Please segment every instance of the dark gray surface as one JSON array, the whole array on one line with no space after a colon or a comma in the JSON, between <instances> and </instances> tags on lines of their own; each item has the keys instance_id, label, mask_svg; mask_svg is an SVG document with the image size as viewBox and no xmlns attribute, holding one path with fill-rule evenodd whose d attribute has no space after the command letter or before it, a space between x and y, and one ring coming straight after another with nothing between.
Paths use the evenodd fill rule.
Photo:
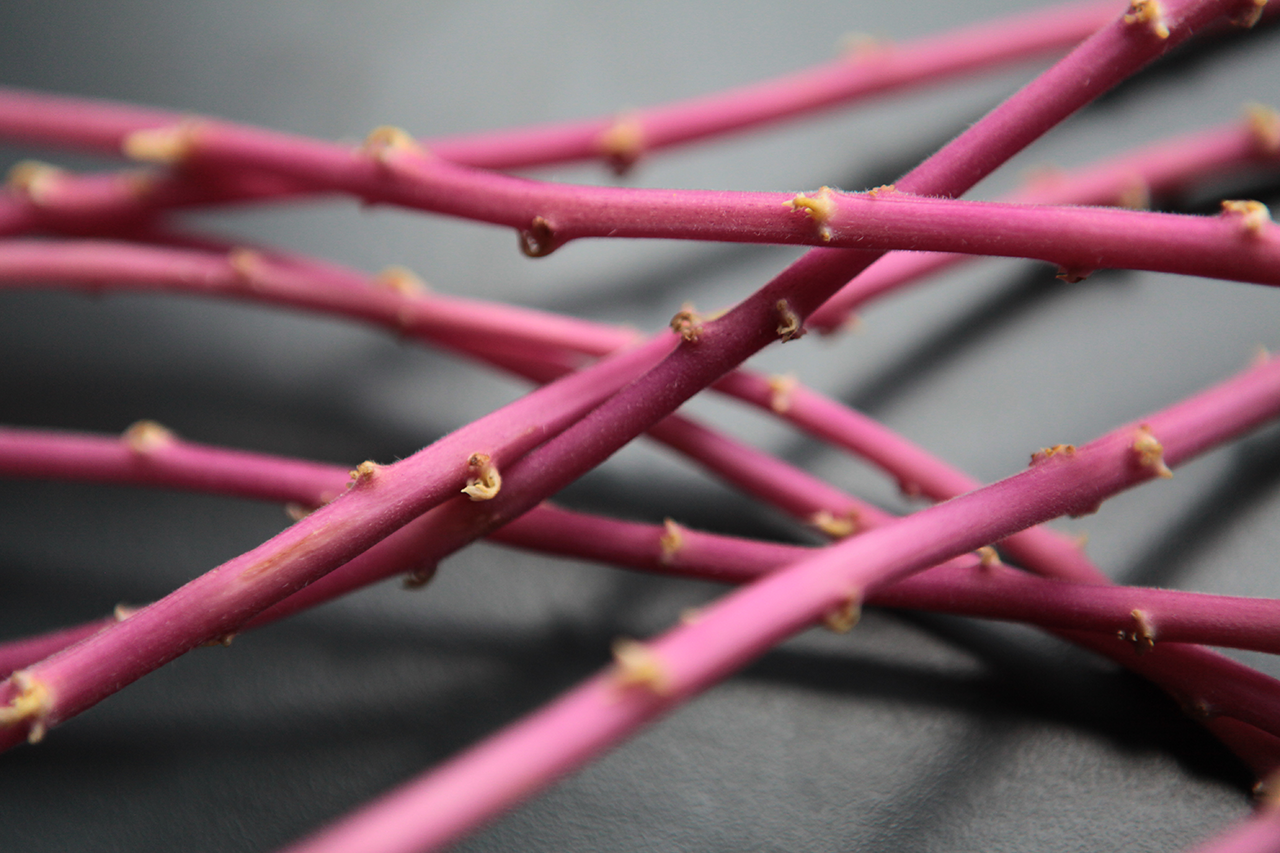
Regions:
<instances>
[{"instance_id":1,"label":"dark gray surface","mask_svg":"<svg viewBox=\"0 0 1280 853\"><path fill-rule=\"evenodd\" d=\"M1109 666L1023 629L871 612L853 635L802 637L464 844L468 850L1179 850L1248 811L1243 772L1160 695ZM541 703L603 664L613 636L653 633L719 590L478 547L450 560L430 588L412 595L389 585L220 648L199 650L0 762L0 850L40 851L266 851L311 830ZM868 3L645 5L373 3L344 6L212 1L0 4L0 81L199 111L332 138L359 138L373 125L392 122L424 135L599 114L752 81L830 56L839 33L856 29L901 39L1010 10L1014 2L946 4L927 12ZM987 263L867 311L862 332L837 341L810 337L758 360L843 396L974 474L989 480L1017 471L1033 448L1087 438L1233 372L1260 346L1280 347L1280 302L1263 289L1153 275L1102 275L1069 287L1042 267ZM0 422L113 431L148 416L193 439L347 463L397 458L512 397L521 386L359 328L248 307L180 300L11 293L0 295ZM789 249L604 242L571 246L542 261L521 258L508 231L335 203L204 217L210 227L375 270L392 262L413 266L437 288L660 328L686 298L712 309L746 295L797 253ZM268 537L285 523L278 508L183 495L52 484L0 483L0 563L4 633L12 637L103 614L120 601L146 601ZM1071 528L1091 534L1090 552L1117 578L1229 593L1280 596L1274 565L1280 448L1273 430L1115 502ZM830 184L852 189L888 182L1014 88L1025 68L652 159L627 179L635 185L795 190ZM1185 56L1074 120L979 189L994 194L1041 161L1071 165L1168 133L1232 119L1246 100L1280 102L1280 43L1274 28ZM580 506L722 530L791 537L795 529L652 450L631 448L566 496ZM889 483L754 416L699 402L752 438L890 507L904 506ZM1193 207L1222 193L1275 200L1274 175L1176 200ZM609 182L604 170L587 166L538 173L555 179Z\"/></svg>"}]
</instances>

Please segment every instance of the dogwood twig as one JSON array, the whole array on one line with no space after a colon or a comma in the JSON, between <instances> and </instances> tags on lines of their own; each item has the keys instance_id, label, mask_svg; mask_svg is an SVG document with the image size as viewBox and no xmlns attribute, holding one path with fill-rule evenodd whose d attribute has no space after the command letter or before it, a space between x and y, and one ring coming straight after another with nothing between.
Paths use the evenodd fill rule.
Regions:
<instances>
[{"instance_id":1,"label":"dogwood twig","mask_svg":"<svg viewBox=\"0 0 1280 853\"><path fill-rule=\"evenodd\" d=\"M1092 512L1109 493L1155 477L1157 464L1174 466L1218 441L1280 413L1280 362L1269 362L1136 424L1127 425L1085 446L1048 454L1018 475L840 543L774 573L703 610L696 619L650 642L620 648L618 664L540 711L310 841L290 847L291 853L350 849L401 851L435 849L537 790L667 710L703 690L783 639L830 614L854 611L868 595L916 571L1060 514ZM1235 679L1208 695L1189 698L1217 714L1226 691L1234 691L1232 705L1242 722L1273 731L1280 700L1266 678L1242 668ZM1141 658L1140 670L1158 668L1162 657L1154 652ZM1159 464L1146 452L1157 435L1162 446Z\"/></svg>"}]
</instances>

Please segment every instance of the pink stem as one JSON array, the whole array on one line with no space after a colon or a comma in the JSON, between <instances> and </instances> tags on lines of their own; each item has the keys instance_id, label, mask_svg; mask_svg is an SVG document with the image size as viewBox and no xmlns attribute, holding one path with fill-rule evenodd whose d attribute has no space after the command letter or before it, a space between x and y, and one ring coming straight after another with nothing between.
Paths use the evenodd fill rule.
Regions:
<instances>
[{"instance_id":1,"label":"pink stem","mask_svg":"<svg viewBox=\"0 0 1280 853\"><path fill-rule=\"evenodd\" d=\"M635 140L622 147L608 138L619 119L613 116L559 125L526 128L449 138L427 143L440 156L464 164L496 170L603 158L622 166L641 153L784 120L860 99L1036 56L1074 45L1114 16L1114 4L1089 0L1035 11L897 45L886 45L785 77L716 94L629 113L624 119ZM71 146L112 154L118 153L124 137L133 131L173 124L183 119L183 115L86 99L32 94L0 87L0 136L41 144Z\"/></svg>"},{"instance_id":2,"label":"pink stem","mask_svg":"<svg viewBox=\"0 0 1280 853\"><path fill-rule=\"evenodd\" d=\"M6 677L18 669L44 659L118 621L116 617L112 616L75 626L15 640L11 640L0 643L0 676Z\"/></svg>"},{"instance_id":3,"label":"pink stem","mask_svg":"<svg viewBox=\"0 0 1280 853\"><path fill-rule=\"evenodd\" d=\"M1080 449L1054 455L1015 476L827 548L730 595L700 613L698 618L644 645L627 649L623 661L545 708L312 839L290 847L291 853L318 853L354 849L386 853L436 849L545 786L672 707L713 684L786 637L914 572L1063 513L1090 512L1108 495L1153 476L1152 462L1139 451L1147 436L1160 436L1166 463L1175 464L1280 412L1280 361L1258 367L1135 425L1125 426ZM1245 722L1263 728L1274 727L1280 700L1268 679L1243 671L1221 688ZM1219 695L1188 697L1191 702L1204 701L1212 714ZM1150 666L1161 659L1155 651L1140 658Z\"/></svg>"},{"instance_id":4,"label":"pink stem","mask_svg":"<svg viewBox=\"0 0 1280 853\"><path fill-rule=\"evenodd\" d=\"M33 733L64 716L67 709L86 707L106 692L101 685L65 701L77 673L108 669L108 680L123 684L195 644L234 627L271 600L262 587L272 587L275 600L360 551L430 505L433 490L370 470L356 480L356 488L270 542L64 653L6 683L8 698L22 701L37 697L35 717L27 722ZM1003 106L946 150L924 166L924 174L938 176L908 184L912 191L949 185L955 189L1016 148L1130 70L1178 41L1172 37L1159 44L1147 33L1134 35L1132 27L1115 26L1105 29L1009 103L1029 104L1034 120L1015 119L1016 131L1008 124L1022 108ZM588 466L634 435L636 420L652 422L771 338L758 332L759 298L717 323L713 337L731 345L718 347L717 359L706 359L712 347L699 347L701 368L673 358L633 386L634 392L618 395L636 414L616 419L616 409L580 423L585 435L574 435L575 446L589 449L578 464ZM441 496L466 474L430 454L420 454L395 467L434 483ZM337 169L351 177L383 181L396 152L384 151L382 155L356 159L354 169ZM802 317L831 292L833 277L828 274L804 293L792 293L796 306ZM320 147L284 143L291 162L312 161L342 166ZM1203 4L1199 21L1171 15L1168 24L1180 37L1219 11L1211 4ZM277 138L251 134L241 140L269 158L281 153ZM177 142L203 154L203 130L183 129ZM787 303L772 304L774 292L792 286L785 276L760 294L775 313ZM95 661L93 652L111 645L111 636L134 639ZM533 479L544 485L558 483L555 475L535 464L526 467L542 475ZM1054 99L1037 101L1035 95L1048 80L1055 83ZM838 272L847 273L866 264L861 256L851 264L841 261ZM499 447L514 457L518 439L513 435ZM202 613L189 613L188 600L200 598ZM1087 69L1105 69L1104 73L1079 75L1081 56ZM539 464L557 458L558 450L538 455ZM349 497L379 493L382 502ZM792 268L791 278L807 269L804 262ZM1012 144L993 144L1010 135L1018 137ZM995 129L1001 136L974 142ZM667 390L653 383L675 380ZM189 616L189 625L174 628Z\"/></svg>"},{"instance_id":5,"label":"pink stem","mask_svg":"<svg viewBox=\"0 0 1280 853\"><path fill-rule=\"evenodd\" d=\"M1180 190L1193 180L1229 171L1247 163L1280 163L1280 148L1273 144L1274 125L1280 125L1280 116L1259 109L1246 121L1161 142L1103 163L1060 174L1051 173L1033 181L1027 188L1008 197L1006 201L1031 204L1114 205L1129 207L1145 206L1144 199ZM972 258L969 254L897 253L881 259L842 289L809 318L809 325L826 334L845 325L854 311L873 298Z\"/></svg>"},{"instance_id":6,"label":"pink stem","mask_svg":"<svg viewBox=\"0 0 1280 853\"><path fill-rule=\"evenodd\" d=\"M470 135L437 140L429 144L435 154L455 162L492 169L507 169L603 157L622 169L644 153L694 141L721 136L894 91L925 82L949 80L955 76L1069 47L1087 36L1114 16L1114 3L1085 2L1039 10L897 45L874 45L861 52L792 75L707 96L575 124ZM629 147L610 147L608 135L611 129L635 135Z\"/></svg>"},{"instance_id":7,"label":"pink stem","mask_svg":"<svg viewBox=\"0 0 1280 853\"><path fill-rule=\"evenodd\" d=\"M92 290L128 288L239 298L328 313L371 322L398 333L469 352L490 348L520 351L553 349L601 356L637 342L636 334L594 323L518 307L433 293L419 288L408 273L389 271L378 277L365 276L336 266L311 262L303 268L298 260L241 248L220 254L102 241L52 241L32 239L0 240L0 284L75 286Z\"/></svg>"},{"instance_id":8,"label":"pink stem","mask_svg":"<svg viewBox=\"0 0 1280 853\"><path fill-rule=\"evenodd\" d=\"M1121 633L1131 646L1126 658L1144 654L1158 643L1197 643L1280 654L1280 600L1208 595L1201 593L1053 581L1000 565L982 565L978 558L965 556L871 592L867 604L1027 623L1045 628L1090 631L1113 637ZM536 551L615 564L646 571L731 583L745 583L815 553L810 548L744 540L677 527L673 529L602 518L543 505L535 516L525 515L491 534L489 540Z\"/></svg>"},{"instance_id":9,"label":"pink stem","mask_svg":"<svg viewBox=\"0 0 1280 853\"><path fill-rule=\"evenodd\" d=\"M549 488L549 495L601 461L771 341L791 336L783 331L805 316L875 257L867 252L809 252L764 288L717 320L704 322L688 317L684 344L653 369L520 463L524 476ZM1009 138L1009 125L1018 125L1017 140L1028 141L1028 126L1043 131L1119 79L1217 15L1234 11L1232 3L1181 3L1165 14L1172 34L1164 40L1121 19L1099 33L924 164L926 178L906 177L914 191L954 194L967 189L969 180L976 180L975 162L990 162L982 142L1008 154L1015 150ZM489 509L500 510L507 520L519 514L516 499L508 497ZM952 179L938 163L951 164L961 177ZM524 497L526 508L537 501L531 493Z\"/></svg>"},{"instance_id":10,"label":"pink stem","mask_svg":"<svg viewBox=\"0 0 1280 853\"><path fill-rule=\"evenodd\" d=\"M183 160L224 169L259 169L376 201L509 226L520 231L526 252L540 256L573 239L595 236L785 243L877 250L906 249L1038 258L1082 274L1104 267L1145 269L1276 284L1277 245L1266 217L1256 223L1141 212L949 201L908 195L919 187L922 195L930 195L928 179L909 176L898 183L899 192L817 194L808 199L776 193L647 190L548 184L468 169L412 150L376 148L353 152L340 146L235 125L204 123L170 129ZM976 164L949 154L965 188L974 179ZM1005 128L1011 117L997 111L988 130ZM972 147L962 135L955 144L962 148Z\"/></svg>"},{"instance_id":11,"label":"pink stem","mask_svg":"<svg viewBox=\"0 0 1280 853\"><path fill-rule=\"evenodd\" d=\"M1023 622L1044 627L1127 634L1140 654L1160 643L1200 643L1280 654L1280 601L1048 581L999 565L985 566L971 558L938 566L871 594L868 604ZM331 498L347 479L345 468L188 443L171 437L144 453L135 446L146 434L140 429L121 438L3 428L0 432L0 475L157 486L317 506ZM677 527L661 527L609 519L542 505L489 535L492 540L537 551L612 563L642 570L731 583L745 583L814 552L806 547L750 541ZM0 645L0 670L7 672L40 660L117 620L113 618ZM884 524L888 519L870 518L868 525Z\"/></svg>"},{"instance_id":12,"label":"pink stem","mask_svg":"<svg viewBox=\"0 0 1280 853\"><path fill-rule=\"evenodd\" d=\"M157 425L140 421L116 439L90 435L0 427L0 476L33 477L172 488L318 507L343 493L350 478L346 468L191 443L178 438Z\"/></svg>"},{"instance_id":13,"label":"pink stem","mask_svg":"<svg viewBox=\"0 0 1280 853\"><path fill-rule=\"evenodd\" d=\"M578 417L671 348L669 339L659 338L641 348L614 356L591 368L540 389L391 466L361 465L349 490L257 548L197 578L175 592L39 664L15 674L0 687L0 701L11 706L0 730L0 744L12 745L25 736L38 739L47 728L79 712L135 679L202 643L234 631L258 613L360 554L433 506L458 493L471 474L483 480Z\"/></svg>"}]
</instances>

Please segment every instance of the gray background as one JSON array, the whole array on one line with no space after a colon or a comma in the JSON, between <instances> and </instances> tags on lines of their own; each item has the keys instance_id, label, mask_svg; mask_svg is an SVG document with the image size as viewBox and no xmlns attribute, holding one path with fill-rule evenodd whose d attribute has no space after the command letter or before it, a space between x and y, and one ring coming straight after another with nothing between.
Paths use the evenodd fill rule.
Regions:
<instances>
[{"instance_id":1,"label":"gray background","mask_svg":"<svg viewBox=\"0 0 1280 853\"><path fill-rule=\"evenodd\" d=\"M465 843L465 850L1180 850L1248 811L1246 774L1158 693L1104 664L1024 629L873 611L851 636L805 635ZM217 649L199 650L0 762L0 848L27 851L266 851L302 835L531 709L604 664L612 637L653 633L720 590L522 555L480 545L446 562L430 588L411 595L392 583ZM183 2L0 4L0 82L208 113L322 137L354 140L386 122L425 136L611 113L784 73L834 54L839 34L858 30L901 40L1019 8L996 0L925 7L864 3L611 4ZM1045 267L992 261L869 309L860 333L775 348L757 361L841 396L985 480L1016 472L1035 447L1086 439L1234 372L1261 346L1280 347L1280 302L1261 288L1152 275L1104 274L1067 286ZM139 417L155 418L191 439L345 463L394 460L520 393L520 384L349 324L250 307L179 299L0 293L0 422L117 432ZM332 202L200 216L201 226L375 270L392 263L413 266L436 288L657 329L689 298L707 310L732 303L782 269L796 250L666 243L586 242L530 262L507 230ZM268 537L286 523L278 507L193 496L60 484L0 482L0 570L4 635L17 636L104 614L119 601L145 602ZM1090 533L1090 553L1117 579L1238 594L1280 595L1274 567L1280 438L1272 429L1064 527ZM647 160L626 181L633 185L775 190L888 183L1015 88L1032 71L1030 65ZM1244 101L1280 102L1280 45L1275 27L1187 52L1068 123L977 190L987 196L1015 186L1024 170L1047 161L1070 166L1170 133L1234 119ZM789 539L803 533L655 450L631 448L565 495L566 502L631 517ZM867 468L721 403L697 401L695 409L893 509L907 505ZM1276 201L1275 174L1205 187L1168 203L1208 212L1222 195ZM538 171L550 180L613 183L602 167ZM2 149L11 160L48 152Z\"/></svg>"}]
</instances>

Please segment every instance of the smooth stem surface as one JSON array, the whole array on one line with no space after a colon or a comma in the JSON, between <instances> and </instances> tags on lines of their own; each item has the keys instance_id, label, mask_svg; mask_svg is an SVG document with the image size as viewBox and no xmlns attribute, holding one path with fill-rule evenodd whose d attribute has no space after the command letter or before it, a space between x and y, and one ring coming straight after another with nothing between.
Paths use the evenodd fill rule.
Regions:
<instances>
[{"instance_id":1,"label":"smooth stem surface","mask_svg":"<svg viewBox=\"0 0 1280 853\"><path fill-rule=\"evenodd\" d=\"M998 564L986 565L971 557L948 562L874 592L867 604L1021 622L1041 627L1123 634L1140 656L1159 643L1200 643L1280 654L1280 601L1044 580ZM10 429L0 430L0 475L157 486L271 501L289 500L309 508L322 503L346 482L348 472L342 467L199 445L171 438L143 456L134 446L141 430L121 438ZM540 552L610 563L645 571L730 583L745 583L813 553L812 548L748 540L697 531L670 523L659 526L609 519L542 504L489 536L492 541ZM40 660L118 620L111 618L0 645L0 669L7 673ZM377 545L367 555L387 555Z\"/></svg>"},{"instance_id":2,"label":"smooth stem surface","mask_svg":"<svg viewBox=\"0 0 1280 853\"><path fill-rule=\"evenodd\" d=\"M916 571L1061 514L1092 512L1107 495L1155 476L1155 464L1143 451L1146 437L1159 436L1165 464L1176 465L1209 446L1280 413L1280 361L1272 361L1136 424L1123 427L1081 448L1050 455L1018 475L827 548L730 595L701 611L697 619L631 651L615 666L545 708L312 840L288 848L293 853L324 853L355 848L382 853L436 849L546 785L667 710L713 684L786 637L834 611L859 604L868 594ZM1212 712L1220 694L1234 690L1238 713L1254 726L1271 727L1280 712L1280 695L1266 678L1241 667L1234 682L1198 698ZM1158 669L1162 657L1153 651L1139 668Z\"/></svg>"},{"instance_id":3,"label":"smooth stem surface","mask_svg":"<svg viewBox=\"0 0 1280 853\"><path fill-rule=\"evenodd\" d=\"M671 341L659 337L642 348L622 353L541 389L461 429L395 465L382 467L368 463L353 471L353 484L345 493L260 546L195 579L173 593L28 670L13 675L0 690L0 701L10 705L1 719L0 744L12 745L27 736L38 740L45 729L81 711L133 680L200 644L234 631L256 614L344 564L432 507L458 494L475 471L476 453L500 470L503 466L576 418L670 348Z\"/></svg>"},{"instance_id":4,"label":"smooth stem surface","mask_svg":"<svg viewBox=\"0 0 1280 853\"><path fill-rule=\"evenodd\" d=\"M1051 171L1032 178L1026 188L1001 200L1022 204L1095 205L1145 208L1150 200L1187 187L1191 183L1218 174L1232 172L1247 164L1280 164L1280 115L1269 109L1254 106L1245 121L1152 144L1098 164L1063 172ZM855 311L874 298L974 258L970 255L927 253L896 253L882 258L846 286L809 318L809 325L823 333L832 333L846 325Z\"/></svg>"},{"instance_id":5,"label":"smooth stem surface","mask_svg":"<svg viewBox=\"0 0 1280 853\"><path fill-rule=\"evenodd\" d=\"M627 113L622 128L628 136L615 132L621 123L617 115L550 126L521 128L425 142L440 156L468 165L499 170L601 158L625 166L642 153L778 121L877 94L881 94L1070 47L1115 16L1115 3L1091 0L1038 10L892 46L883 45L785 77L689 100ZM110 154L119 153L124 138L134 131L174 124L184 119L181 114L81 98L36 94L0 87L0 135L20 141L75 147Z\"/></svg>"}]
</instances>

